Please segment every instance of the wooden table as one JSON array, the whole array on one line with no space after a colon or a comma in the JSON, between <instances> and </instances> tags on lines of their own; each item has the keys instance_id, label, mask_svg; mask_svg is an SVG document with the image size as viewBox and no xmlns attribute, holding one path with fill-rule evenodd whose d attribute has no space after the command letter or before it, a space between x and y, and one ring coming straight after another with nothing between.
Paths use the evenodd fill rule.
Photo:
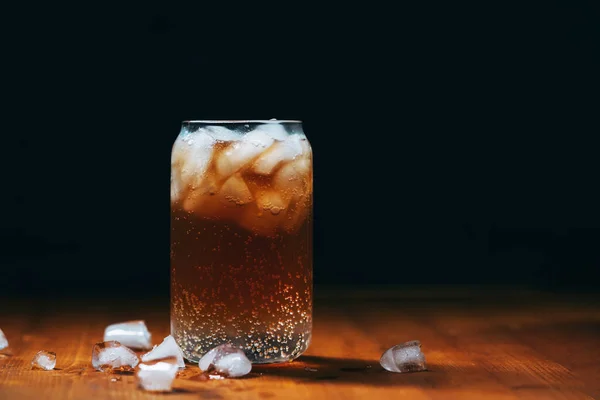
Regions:
<instances>
[{"instance_id":1,"label":"wooden table","mask_svg":"<svg viewBox=\"0 0 600 400\"><path fill-rule=\"evenodd\" d=\"M250 376L240 379L204 381L196 366L190 365L176 381L174 393L166 395L146 393L138 389L133 375L112 375L94 371L90 364L92 344L102 340L103 329L107 324L130 319L145 319L157 342L169 333L168 304L164 301L131 300L125 301L34 301L2 299L0 311L0 325L10 341L10 355L0 355L0 399L228 399L308 399L454 399L600 399L600 310L598 298L587 296L559 295L525 290L456 288L443 287L423 289L383 287L358 290L350 288L317 290L313 341L307 353L293 363L269 366L255 366ZM421 340L430 371L410 374L395 374L382 370L378 361L383 351L392 345L414 339ZM32 371L29 364L33 356L40 349L57 352L57 368L53 371Z\"/></svg>"}]
</instances>

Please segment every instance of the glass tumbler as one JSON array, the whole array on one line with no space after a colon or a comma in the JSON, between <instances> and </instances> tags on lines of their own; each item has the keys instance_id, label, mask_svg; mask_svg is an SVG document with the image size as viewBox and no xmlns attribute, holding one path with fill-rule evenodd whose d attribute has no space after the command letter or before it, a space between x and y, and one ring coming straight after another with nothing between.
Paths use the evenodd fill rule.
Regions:
<instances>
[{"instance_id":1,"label":"glass tumbler","mask_svg":"<svg viewBox=\"0 0 600 400\"><path fill-rule=\"evenodd\" d=\"M230 343L243 349L252 363L273 363L291 361L306 351L311 339L313 290L312 239L312 149L303 131L301 121L257 120L253 121L184 121L172 150L171 179L171 332L188 360L196 362L212 348L224 343Z\"/></svg>"}]
</instances>

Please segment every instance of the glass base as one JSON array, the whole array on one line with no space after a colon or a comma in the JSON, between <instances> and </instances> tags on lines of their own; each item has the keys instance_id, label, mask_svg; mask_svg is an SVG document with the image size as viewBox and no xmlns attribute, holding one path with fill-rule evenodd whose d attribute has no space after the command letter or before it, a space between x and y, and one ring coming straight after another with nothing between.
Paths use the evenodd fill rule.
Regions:
<instances>
[{"instance_id":1,"label":"glass base","mask_svg":"<svg viewBox=\"0 0 600 400\"><path fill-rule=\"evenodd\" d=\"M251 343L240 345L237 340L223 341L205 349L205 351L189 351L187 348L180 345L184 354L184 358L191 363L197 364L204 353L221 344L230 343L243 349L249 360L254 364L273 364L290 362L302 355L307 349L311 340L310 334L303 335L296 340L289 343L270 343L266 340L262 342L268 345L264 348L255 348ZM285 353L291 346L294 349L289 353Z\"/></svg>"},{"instance_id":2,"label":"glass base","mask_svg":"<svg viewBox=\"0 0 600 400\"><path fill-rule=\"evenodd\" d=\"M261 359L251 360L252 364L279 364L291 362L297 358L301 356L302 353L299 354L293 357L281 358L265 359ZM198 364L199 363L199 359L195 358L191 358L184 355L185 360L189 362L194 364Z\"/></svg>"}]
</instances>

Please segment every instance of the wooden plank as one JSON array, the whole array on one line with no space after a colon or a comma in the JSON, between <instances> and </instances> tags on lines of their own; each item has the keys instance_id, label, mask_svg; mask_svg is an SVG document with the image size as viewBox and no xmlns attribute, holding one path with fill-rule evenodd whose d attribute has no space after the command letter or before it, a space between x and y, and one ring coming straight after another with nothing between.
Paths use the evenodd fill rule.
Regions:
<instances>
[{"instance_id":1,"label":"wooden plank","mask_svg":"<svg viewBox=\"0 0 600 400\"><path fill-rule=\"evenodd\" d=\"M388 289L384 291L356 292L352 296L326 293L316 301L314 334L310 348L304 356L292 363L254 367L251 375L243 379L206 381L195 365L190 365L178 378L169 399L207 398L268 399L272 398L317 399L403 398L412 399L600 399L600 309L596 303L572 301L536 293L520 293L518 298L496 298L477 293L467 296L445 289L443 296L429 296L420 292L414 295ZM165 399L164 395L139 391L133 375L112 375L94 371L90 366L91 350L94 343L102 340L103 329L107 324L130 319L145 319L157 343L169 332L167 301L146 303L143 299L122 302L100 301L80 304L71 302L16 302L13 298L0 311L0 325L11 342L10 355L0 355L0 399ZM394 374L383 370L377 362L383 351L394 344L415 339L421 340L430 370L422 373ZM33 354L43 349L57 352L57 368L53 371L31 371L30 364Z\"/></svg>"}]
</instances>

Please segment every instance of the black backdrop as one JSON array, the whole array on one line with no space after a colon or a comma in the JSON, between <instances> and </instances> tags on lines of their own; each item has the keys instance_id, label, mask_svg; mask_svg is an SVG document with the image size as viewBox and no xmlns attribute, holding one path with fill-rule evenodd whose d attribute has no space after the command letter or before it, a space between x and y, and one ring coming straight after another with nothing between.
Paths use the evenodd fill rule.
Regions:
<instances>
[{"instance_id":1,"label":"black backdrop","mask_svg":"<svg viewBox=\"0 0 600 400\"><path fill-rule=\"evenodd\" d=\"M4 12L7 41L3 51L5 105L2 125L1 290L5 293L82 293L147 289L168 292L169 152L183 119L302 119L315 155L315 277L317 283L505 283L567 288L599 283L598 172L597 166L599 41L598 5L592 2L568 5L550 1L539 5L481 4L477 5L433 4L382 9L374 4L325 8L298 3L259 9L256 4L182 7L152 4L116 8L48 5Z\"/></svg>"}]
</instances>

